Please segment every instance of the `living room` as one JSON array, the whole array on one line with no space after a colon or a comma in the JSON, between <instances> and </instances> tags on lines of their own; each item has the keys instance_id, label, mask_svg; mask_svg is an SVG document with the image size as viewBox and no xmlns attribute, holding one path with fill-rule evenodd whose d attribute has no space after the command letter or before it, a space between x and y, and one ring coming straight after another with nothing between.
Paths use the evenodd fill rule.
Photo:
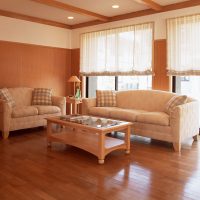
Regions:
<instances>
[{"instance_id":1,"label":"living room","mask_svg":"<svg viewBox=\"0 0 200 200\"><path fill-rule=\"evenodd\" d=\"M169 1L153 0L113 0L109 1L85 0L1 0L0 5L0 130L2 134L0 141L1 162L0 175L0 199L4 200L17 199L43 199L47 200L70 199L200 199L199 184L200 171L199 162L199 139L200 116L199 112L200 92L200 12L200 0L173 0Z\"/></svg>"}]
</instances>

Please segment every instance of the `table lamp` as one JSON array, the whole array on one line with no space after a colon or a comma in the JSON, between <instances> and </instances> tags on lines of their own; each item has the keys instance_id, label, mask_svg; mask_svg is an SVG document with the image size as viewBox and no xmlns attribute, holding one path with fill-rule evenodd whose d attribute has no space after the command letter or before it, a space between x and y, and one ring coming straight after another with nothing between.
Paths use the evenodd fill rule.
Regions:
<instances>
[{"instance_id":1,"label":"table lamp","mask_svg":"<svg viewBox=\"0 0 200 200\"><path fill-rule=\"evenodd\" d=\"M68 80L68 82L70 82L74 84L74 97L75 95L75 85L76 83L80 83L81 82L77 76L71 76Z\"/></svg>"}]
</instances>

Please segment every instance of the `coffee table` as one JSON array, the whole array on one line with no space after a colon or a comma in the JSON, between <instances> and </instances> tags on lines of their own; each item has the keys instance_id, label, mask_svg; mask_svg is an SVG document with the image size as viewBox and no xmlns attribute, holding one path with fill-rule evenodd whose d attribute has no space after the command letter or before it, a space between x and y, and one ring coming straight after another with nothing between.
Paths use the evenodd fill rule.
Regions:
<instances>
[{"instance_id":1,"label":"coffee table","mask_svg":"<svg viewBox=\"0 0 200 200\"><path fill-rule=\"evenodd\" d=\"M65 115L67 116L55 117L50 117L46 118L47 122L47 142L48 146L51 146L52 142L59 142L77 147L93 154L98 157L98 163L103 164L106 155L113 151L121 149L125 150L126 154L130 154L130 137L131 127L132 123L123 121L115 120L84 115ZM107 134L112 132L120 131L125 133L124 139L120 139L106 136ZM62 131L57 133L52 131L52 125L55 124L62 127Z\"/></svg>"}]
</instances>

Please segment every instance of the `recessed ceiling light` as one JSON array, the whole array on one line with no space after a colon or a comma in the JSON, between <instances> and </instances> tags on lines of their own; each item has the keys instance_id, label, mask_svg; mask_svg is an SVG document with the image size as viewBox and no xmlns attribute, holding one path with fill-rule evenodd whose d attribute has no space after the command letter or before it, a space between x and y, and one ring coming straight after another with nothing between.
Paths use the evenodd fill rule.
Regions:
<instances>
[{"instance_id":1,"label":"recessed ceiling light","mask_svg":"<svg viewBox=\"0 0 200 200\"><path fill-rule=\"evenodd\" d=\"M116 9L119 8L119 5L112 5L112 8Z\"/></svg>"},{"instance_id":2,"label":"recessed ceiling light","mask_svg":"<svg viewBox=\"0 0 200 200\"><path fill-rule=\"evenodd\" d=\"M74 19L74 17L73 16L69 16L68 19Z\"/></svg>"}]
</instances>

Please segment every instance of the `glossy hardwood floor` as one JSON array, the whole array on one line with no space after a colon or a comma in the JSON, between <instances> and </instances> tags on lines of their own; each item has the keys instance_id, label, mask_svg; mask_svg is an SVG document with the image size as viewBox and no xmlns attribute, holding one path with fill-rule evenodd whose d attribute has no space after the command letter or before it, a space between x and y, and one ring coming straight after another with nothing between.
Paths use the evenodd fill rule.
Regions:
<instances>
[{"instance_id":1,"label":"glossy hardwood floor","mask_svg":"<svg viewBox=\"0 0 200 200\"><path fill-rule=\"evenodd\" d=\"M125 155L123 151L113 152L107 156L104 165L98 165L96 157L86 152L73 147L66 146L61 144L55 143L51 149L46 147L45 131L42 129L34 129L32 130L12 132L10 137L7 141L0 139L0 200L94 200L103 200L107 199L112 200L171 200L191 199L200 200L200 146L199 142L194 142L192 147L184 147L181 154L175 153L170 145L162 142L151 141L148 139L137 137L132 138L130 155Z\"/></svg>"}]
</instances>

